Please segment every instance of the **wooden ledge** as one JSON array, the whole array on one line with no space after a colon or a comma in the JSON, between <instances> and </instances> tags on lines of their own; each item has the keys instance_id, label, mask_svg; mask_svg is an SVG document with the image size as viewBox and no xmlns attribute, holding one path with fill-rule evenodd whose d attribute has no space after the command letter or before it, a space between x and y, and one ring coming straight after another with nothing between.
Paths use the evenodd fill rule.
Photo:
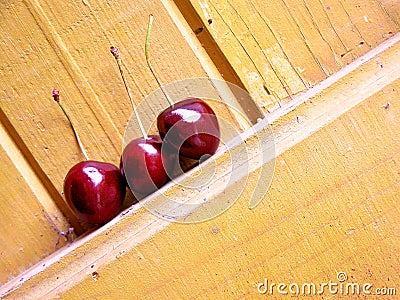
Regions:
<instances>
[{"instance_id":1,"label":"wooden ledge","mask_svg":"<svg viewBox=\"0 0 400 300\"><path fill-rule=\"evenodd\" d=\"M156 278L157 264L148 264L140 270L140 260L144 261L147 255L138 250L139 246L154 238L157 234L173 224L152 214L145 209L137 205L126 210L109 223L66 246L0 288L0 296L6 299L25 298L51 298L64 295L78 297L80 291L85 290L85 297L95 297L103 287L105 292L117 295L122 295L118 288L125 276L111 273L113 269L119 269L117 264L127 265L127 258L131 259L129 265L131 269L125 271L131 275L136 273L135 266L142 273ZM299 96L298 106L290 112L283 108L280 116L272 115L275 144L275 155L279 157L359 104L391 84L400 82L400 35L398 34L374 52L363 57L353 65L349 66L346 73L322 84L317 90L310 90L307 96ZM235 193L243 191L238 201L247 204L241 208L249 207L249 199L263 165L266 161L262 159L259 136L269 136L270 128L267 117L252 128L246 131L231 144L229 149L222 150L211 160L202 166L202 172L215 170L217 177L209 184L210 188L190 191L180 186L189 182L191 178L179 178L176 182L166 185L160 192L177 201L195 200L204 198L225 201ZM221 185L232 173L229 155L244 148L248 150L248 160L249 172L239 174L235 181L225 187ZM220 219L239 217L237 210L220 215ZM112 281L104 284L112 284L105 289L102 277L114 276ZM154 194L147 201L163 200L163 196ZM148 295L152 292L153 287L147 286L147 290L136 292ZM169 247L165 255L174 257L173 247ZM200 236L203 232L194 228L193 237ZM221 243L230 241L230 237L223 235ZM201 171L197 168L191 171L189 175ZM127 293L134 291L136 286L131 286ZM239 191L235 189L238 185L245 187ZM250 294L253 288L249 283ZM377 109L385 109L378 106ZM246 247L242 243L240 247ZM215 161L216 167L212 166Z\"/></svg>"}]
</instances>

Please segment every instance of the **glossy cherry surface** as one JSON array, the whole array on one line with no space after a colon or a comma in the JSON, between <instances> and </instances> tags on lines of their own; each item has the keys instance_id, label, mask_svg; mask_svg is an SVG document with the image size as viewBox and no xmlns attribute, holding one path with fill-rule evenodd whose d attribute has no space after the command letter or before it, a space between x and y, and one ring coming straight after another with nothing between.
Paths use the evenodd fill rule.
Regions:
<instances>
[{"instance_id":1,"label":"glossy cherry surface","mask_svg":"<svg viewBox=\"0 0 400 300\"><path fill-rule=\"evenodd\" d=\"M119 168L109 163L88 160L80 162L71 168L65 178L64 185L64 194L67 202L79 218L91 224L104 224L113 218L119 213L123 203L126 191L124 179L121 175Z\"/></svg>"},{"instance_id":2,"label":"glossy cherry surface","mask_svg":"<svg viewBox=\"0 0 400 300\"><path fill-rule=\"evenodd\" d=\"M198 98L188 98L169 107L160 113L157 118L157 125L160 135L164 142L178 149L181 155L198 160L205 155L213 155L216 151L220 142L220 130L217 118L211 107L204 101Z\"/></svg>"},{"instance_id":3,"label":"glossy cherry surface","mask_svg":"<svg viewBox=\"0 0 400 300\"><path fill-rule=\"evenodd\" d=\"M122 166L121 171L125 176L128 184L135 196L139 199L153 192L158 188L159 188L168 180L168 171L173 167L174 161L166 152L162 151L162 141L160 137L155 135L150 135L147 139L143 138L138 138L131 141L124 149L122 156Z\"/></svg>"}]
</instances>

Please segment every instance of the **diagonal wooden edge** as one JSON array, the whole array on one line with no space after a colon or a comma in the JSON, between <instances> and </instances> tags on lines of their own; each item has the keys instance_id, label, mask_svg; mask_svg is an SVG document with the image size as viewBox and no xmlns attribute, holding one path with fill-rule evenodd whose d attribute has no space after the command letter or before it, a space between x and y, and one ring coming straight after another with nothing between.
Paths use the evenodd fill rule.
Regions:
<instances>
[{"instance_id":1,"label":"diagonal wooden edge","mask_svg":"<svg viewBox=\"0 0 400 300\"><path fill-rule=\"evenodd\" d=\"M271 123L275 121L282 116L297 108L300 105L308 100L313 98L323 91L350 74L352 72L359 68L366 63L372 60L385 51L396 44L400 41L400 33L398 33L392 37L373 49L357 59L337 72L305 92L301 93L295 97L289 102L282 105L282 107L272 112L272 113L267 116Z\"/></svg>"},{"instance_id":2,"label":"diagonal wooden edge","mask_svg":"<svg viewBox=\"0 0 400 300\"><path fill-rule=\"evenodd\" d=\"M211 172L216 164L215 179L207 185L213 188L204 187L193 191L181 187L193 181L190 177L181 177L163 187L159 193L149 196L144 204L156 201L164 194L180 203L194 201L200 197L221 198L225 189L234 188L236 183L246 178L249 172L253 172L262 167L262 163L267 163L260 158L263 154L260 150L259 136L270 133L270 122L274 131L274 139L275 155L278 156L340 116L389 84L400 78L400 33L314 88L294 99L293 103L283 107L240 135L229 143L229 147L225 147L215 155L213 160L209 160L199 168L194 169L187 175L195 175L199 172ZM93 265L97 268L109 264L125 253L162 230L170 224L169 220L161 219L136 205L127 209L109 223L89 233L51 255L44 260L7 283L0 288L0 297L12 299L20 297L29 298L49 298L57 295L79 283L92 272ZM230 163L229 155L244 147L248 150L248 172L238 176L237 180L222 188L218 186L235 171ZM258 203L249 203L252 208Z\"/></svg>"},{"instance_id":3,"label":"diagonal wooden edge","mask_svg":"<svg viewBox=\"0 0 400 300\"><path fill-rule=\"evenodd\" d=\"M2 109L0 107L0 144L4 149L37 198L46 213L47 218L48 218L56 231L62 231L71 226L75 227L75 231L78 235L84 231L82 224L73 214L72 210L67 205L50 181L41 169L32 155L31 156L28 149L23 141L5 115ZM68 221L64 216L67 215L73 216Z\"/></svg>"},{"instance_id":4,"label":"diagonal wooden edge","mask_svg":"<svg viewBox=\"0 0 400 300\"><path fill-rule=\"evenodd\" d=\"M237 86L241 89L245 89L240 80L237 76L234 71L230 69L230 65L226 58L218 47L214 48L214 42L211 36L207 35L206 41L195 35L190 25L192 19L187 19L188 15L192 17L197 15L190 4L183 1L177 2L170 0L161 0L164 7L166 9L187 42L200 62L208 76L213 79L226 80ZM255 124L258 118L262 118L264 114L262 110L255 101L247 101L247 99L237 99L230 90L228 85L223 85L222 81L214 86L224 97L224 101L229 105L236 108L241 108L240 111L232 111L242 129L247 129L248 120ZM217 64L224 64L224 78L221 74L223 70L219 70ZM212 44L212 51L207 51L205 44ZM183 12L190 9L186 16L183 16Z\"/></svg>"}]
</instances>

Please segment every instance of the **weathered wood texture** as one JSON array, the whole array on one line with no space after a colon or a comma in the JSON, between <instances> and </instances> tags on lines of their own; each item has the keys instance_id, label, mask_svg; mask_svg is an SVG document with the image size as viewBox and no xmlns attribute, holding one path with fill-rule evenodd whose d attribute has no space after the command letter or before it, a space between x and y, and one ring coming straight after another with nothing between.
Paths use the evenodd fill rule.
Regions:
<instances>
[{"instance_id":1,"label":"weathered wood texture","mask_svg":"<svg viewBox=\"0 0 400 300\"><path fill-rule=\"evenodd\" d=\"M289 101L292 96L308 89L334 73L358 57L376 46L399 31L400 25L399 19L400 7L397 1L376 1L372 0L352 1L335 0L331 1L317 0L294 1L290 0L264 1L244 0L186 0L176 2L200 40L206 47L213 48L215 43L219 46L220 52L214 54L217 66L222 60L220 67L222 74L227 73L227 79L235 80L230 72L234 72L259 105L267 112L276 109L284 102ZM226 59L231 65L227 68L225 63Z\"/></svg>"},{"instance_id":2,"label":"weathered wood texture","mask_svg":"<svg viewBox=\"0 0 400 300\"><path fill-rule=\"evenodd\" d=\"M296 283L309 282L320 283L337 280L337 272L344 271L352 282L370 283L377 287L399 287L400 278L398 272L400 250L397 199L400 188L399 158L400 138L398 129L400 81L398 79L320 131L278 157L273 184L263 202L254 211L248 210L246 193L233 208L217 219L197 225L172 225L118 258L117 262L98 269L99 279L95 282L89 273L84 282L62 295L67 300L77 295L84 295L110 297L131 295L137 298L149 299L186 297L215 299L243 297L250 299L257 297L255 286L266 278L274 282ZM282 120L287 122L296 118L294 112ZM382 107L388 100L392 103L388 111ZM318 106L318 99L314 99L314 105Z\"/></svg>"},{"instance_id":3,"label":"weathered wood texture","mask_svg":"<svg viewBox=\"0 0 400 300\"><path fill-rule=\"evenodd\" d=\"M372 293L377 288L400 288L398 270L400 258L399 223L400 213L396 205L400 189L400 132L397 127L400 114L400 43L397 43L322 91L294 110L277 120L272 126L276 136L277 162L272 185L262 202L254 209L248 209L248 200L257 181L258 169L250 173L245 190L233 207L217 218L197 224L171 224L150 214L143 209L134 208L114 222L83 238L52 256L30 273L23 274L16 280L24 284L9 295L10 299L33 295L69 299L96 298L179 299L183 298L210 299L243 298L247 299L264 298L257 291L257 284L267 279L271 282L291 284L338 282L337 273L345 272L349 279L345 282L368 283L373 284ZM179 186L171 186L170 194L178 199L186 197ZM222 198L224 193L216 194L211 190L208 195ZM234 195L235 183L225 193ZM326 289L323 296L332 296ZM255 142L249 137L247 145Z\"/></svg>"},{"instance_id":4,"label":"weathered wood texture","mask_svg":"<svg viewBox=\"0 0 400 300\"><path fill-rule=\"evenodd\" d=\"M249 90L256 101L265 111L273 110L293 96L315 85L399 31L400 7L397 1L310 1L176 1L178 10L170 0L150 1L67 1L11 0L0 2L0 38L2 53L0 64L0 157L3 163L0 175L0 285L17 276L12 286L23 284L7 297L11 299L42 295L60 296L67 299L132 297L153 299L191 297L196 298L247 297L251 299L257 296L255 285L266 277L275 282L323 282L336 279L336 272L345 271L353 281L369 282L379 287L399 286L399 213L396 204L399 193L399 80L391 82L399 73L380 73L388 67L397 67L399 47L361 67L347 77L275 123L273 128L285 138L278 143L283 153L278 157L274 181L268 195L254 211L247 208L251 184L233 208L218 218L196 225L169 224L138 208L54 253L59 232L73 226L79 236L90 228L75 218L65 203L61 192L64 176L72 165L83 159L66 119L51 98L51 90L57 86L91 158L118 164L125 128L132 110L109 49L111 45L119 47L128 68L126 72L134 99L139 103L158 86L145 65L144 43L148 14L156 14L151 41L152 62L162 82L167 83L188 78L218 76L217 67L223 78ZM332 109L337 120L325 127L329 105L358 89L359 105L340 117L341 110ZM216 111L240 130L245 124L238 124L232 112L219 105ZM374 84L375 79L381 87L366 98L361 82ZM167 104L160 95L160 101L142 116L146 119ZM216 65L212 64L182 16L181 11ZM258 113L256 105L250 103L249 115L253 121ZM310 123L321 125L322 129L309 137L311 127ZM173 195L185 195L178 186L171 188ZM250 175L250 184L258 176L255 170ZM319 107L327 113L317 120ZM36 268L22 272L37 262ZM381 106L391 103L387 110Z\"/></svg>"},{"instance_id":5,"label":"weathered wood texture","mask_svg":"<svg viewBox=\"0 0 400 300\"><path fill-rule=\"evenodd\" d=\"M6 158L10 153L3 153L5 166L2 181L2 210L11 214L1 220L0 233L2 239L1 258L12 272L8 274L1 273L0 284L54 250L57 238L56 231L48 230L50 223L42 220L42 225L21 221L29 215L23 214L16 221L15 212L26 211L33 216L48 215L53 222L57 216L39 203L44 199L34 199L29 189L44 188L61 212L69 220L57 225L62 232L72 225L78 235L88 229L87 225L79 223L66 205L61 194L64 177L72 166L83 159L66 118L52 99L51 92L56 86L61 92L61 99L69 112L88 154L91 159L105 161L118 164L126 124L133 111L121 81L114 59L109 51L110 46L118 46L127 68L126 72L133 97L138 105L149 94L157 89L157 84L146 66L144 54L144 44L149 13L156 13L151 40L151 52L152 62L162 82L167 83L188 78L207 77L205 68L210 69L193 50L160 1L118 1L111 4L101 1L45 1L27 0L23 1L1 1L0 6L0 36L2 56L0 64L0 120L5 127L4 132L15 145L15 149L26 161L26 165L38 178L38 182L30 182L31 186L21 183L8 188L20 175ZM8 260L16 252L15 247L32 251L24 259ZM228 108L219 106L217 112L230 120L233 126L237 125ZM166 100L160 95L159 101L148 114L167 106ZM22 241L32 241L31 247L26 246ZM13 203L14 210L8 209L9 203ZM146 113L142 118L150 122ZM20 197L26 193L26 202ZM18 246L15 235L22 244ZM14 235L8 229L11 225ZM9 191L9 199L4 199Z\"/></svg>"},{"instance_id":6,"label":"weathered wood texture","mask_svg":"<svg viewBox=\"0 0 400 300\"><path fill-rule=\"evenodd\" d=\"M0 218L1 222L0 233L0 282L6 282L23 271L30 265L44 258L55 250L59 232L65 229L68 225L63 215L55 205L51 196L31 168L7 134L4 128L0 126L1 145L0 150L0 158L2 162L0 193ZM65 244L60 240L59 247Z\"/></svg>"},{"instance_id":7,"label":"weathered wood texture","mask_svg":"<svg viewBox=\"0 0 400 300\"><path fill-rule=\"evenodd\" d=\"M396 0L380 0L379 2L381 3L384 8L394 21L398 24L400 23L400 2Z\"/></svg>"}]
</instances>

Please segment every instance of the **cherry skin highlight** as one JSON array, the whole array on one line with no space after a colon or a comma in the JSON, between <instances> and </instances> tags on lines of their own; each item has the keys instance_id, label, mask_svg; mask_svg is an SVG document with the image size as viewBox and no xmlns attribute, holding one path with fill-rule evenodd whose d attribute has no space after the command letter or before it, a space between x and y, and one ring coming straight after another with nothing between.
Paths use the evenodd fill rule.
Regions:
<instances>
[{"instance_id":1,"label":"cherry skin highlight","mask_svg":"<svg viewBox=\"0 0 400 300\"><path fill-rule=\"evenodd\" d=\"M149 40L154 16L150 13L145 44L145 56L148 67L158 84L170 106L159 114L157 118L157 125L159 133L165 144L169 147L177 149L182 156L198 160L207 158L215 153L219 145L220 139L220 130L217 118L211 107L204 101L198 98L188 98L175 104L162 85L153 68L149 58Z\"/></svg>"},{"instance_id":2,"label":"cherry skin highlight","mask_svg":"<svg viewBox=\"0 0 400 300\"><path fill-rule=\"evenodd\" d=\"M220 142L220 130L217 118L211 107L204 101L198 98L188 98L169 107L160 113L157 118L157 125L160 135L164 142L178 149L181 155L198 160L203 156L212 155L216 152Z\"/></svg>"},{"instance_id":3,"label":"cherry skin highlight","mask_svg":"<svg viewBox=\"0 0 400 300\"><path fill-rule=\"evenodd\" d=\"M64 193L67 203L74 211L77 216L84 221L91 224L104 224L116 216L120 211L125 197L126 189L124 178L121 176L119 168L109 163L87 160L78 163L72 167L66 176L64 183Z\"/></svg>"},{"instance_id":4,"label":"cherry skin highlight","mask_svg":"<svg viewBox=\"0 0 400 300\"><path fill-rule=\"evenodd\" d=\"M143 138L138 138L131 141L124 149L121 160L122 162L121 172L125 175L127 183L137 199L140 199L150 194L162 186L168 179L168 172L173 166L175 160L166 152L162 150L162 141L160 137L155 135L150 135L147 139Z\"/></svg>"}]
</instances>

